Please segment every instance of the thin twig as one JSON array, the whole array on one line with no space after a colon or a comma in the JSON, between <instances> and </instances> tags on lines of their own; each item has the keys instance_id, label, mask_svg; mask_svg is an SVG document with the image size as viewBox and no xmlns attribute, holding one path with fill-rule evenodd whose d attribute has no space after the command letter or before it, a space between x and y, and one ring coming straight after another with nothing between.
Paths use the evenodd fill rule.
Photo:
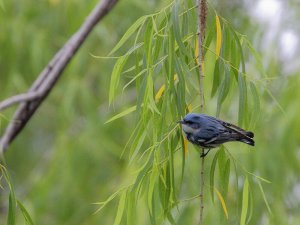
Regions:
<instances>
[{"instance_id":1,"label":"thin twig","mask_svg":"<svg viewBox=\"0 0 300 225\"><path fill-rule=\"evenodd\" d=\"M199 77L200 83L199 81L200 101L200 105L201 111L203 114L204 110L204 100L203 81L203 77L204 77L202 64L204 59L203 48L203 42L205 35L205 30L207 11L207 5L206 0L198 0L198 27L199 31L198 38L198 59L199 73ZM203 225L203 221L204 201L204 157L205 159L204 152L204 148L202 148L202 154L200 172L201 179L200 188L200 214L199 225Z\"/></svg>"},{"instance_id":2,"label":"thin twig","mask_svg":"<svg viewBox=\"0 0 300 225\"><path fill-rule=\"evenodd\" d=\"M69 40L56 54L53 58L40 74L31 87L28 92L34 95L33 93L39 93L42 95L34 100L23 102L16 111L12 120L6 129L0 141L0 151L3 152L15 138L23 129L32 116L38 108L48 95L62 74L62 73L79 48L81 46L95 26L113 7L119 0L103 0L98 3L90 14L86 19L79 29Z\"/></svg>"},{"instance_id":3,"label":"thin twig","mask_svg":"<svg viewBox=\"0 0 300 225\"><path fill-rule=\"evenodd\" d=\"M199 225L203 225L203 218L204 202L204 187L205 183L204 178L204 163L205 157L201 157L201 169L200 174L201 178L200 189L201 187L200 194L200 218ZM202 154L204 154L204 148L202 148Z\"/></svg>"},{"instance_id":4,"label":"thin twig","mask_svg":"<svg viewBox=\"0 0 300 225\"><path fill-rule=\"evenodd\" d=\"M198 27L199 31L198 36L198 59L199 73L199 77L200 83L199 81L200 100L200 104L201 112L204 112L204 102L203 81L204 74L203 73L203 62L204 58L203 49L203 42L205 35L205 28L207 11L207 7L206 0L198 0Z\"/></svg>"},{"instance_id":5,"label":"thin twig","mask_svg":"<svg viewBox=\"0 0 300 225\"><path fill-rule=\"evenodd\" d=\"M0 103L0 111L1 111L11 106L22 102L26 102L35 100L41 97L42 92L28 92L30 93L25 93L17 95L10 97L7 99L1 102Z\"/></svg>"}]
</instances>

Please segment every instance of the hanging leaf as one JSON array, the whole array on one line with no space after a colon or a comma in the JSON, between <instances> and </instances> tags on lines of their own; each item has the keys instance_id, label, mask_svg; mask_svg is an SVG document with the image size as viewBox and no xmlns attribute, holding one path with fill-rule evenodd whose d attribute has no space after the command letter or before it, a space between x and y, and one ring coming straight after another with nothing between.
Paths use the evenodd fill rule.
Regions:
<instances>
[{"instance_id":1,"label":"hanging leaf","mask_svg":"<svg viewBox=\"0 0 300 225\"><path fill-rule=\"evenodd\" d=\"M230 159L227 159L225 166L223 177L224 177L223 180L223 186L224 192L223 190L224 196L225 198L227 195L229 183L230 171Z\"/></svg>"},{"instance_id":2,"label":"hanging leaf","mask_svg":"<svg viewBox=\"0 0 300 225\"><path fill-rule=\"evenodd\" d=\"M215 16L216 22L216 50L215 50L217 58L218 59L220 55L222 43L222 30L220 22L218 15Z\"/></svg>"},{"instance_id":3,"label":"hanging leaf","mask_svg":"<svg viewBox=\"0 0 300 225\"><path fill-rule=\"evenodd\" d=\"M127 220L127 224L134 225L136 224L136 207L137 209L136 205L137 201L136 203L135 191L134 193L131 188L127 193L127 204L126 208L127 212L126 216Z\"/></svg>"},{"instance_id":4,"label":"hanging leaf","mask_svg":"<svg viewBox=\"0 0 300 225\"><path fill-rule=\"evenodd\" d=\"M230 25L228 26L229 28L232 32L233 36L235 40L235 42L238 47L239 54L242 66L242 73L245 74L246 70L244 56L242 45L238 36L236 33L236 32Z\"/></svg>"},{"instance_id":5,"label":"hanging leaf","mask_svg":"<svg viewBox=\"0 0 300 225\"><path fill-rule=\"evenodd\" d=\"M244 184L243 191L242 204L242 208L240 221L240 225L244 225L246 224L246 220L248 208L249 192L249 186L248 177L246 177Z\"/></svg>"},{"instance_id":6,"label":"hanging leaf","mask_svg":"<svg viewBox=\"0 0 300 225\"><path fill-rule=\"evenodd\" d=\"M14 194L11 192L10 191L9 198L8 214L7 221L7 225L15 225L16 223L16 202Z\"/></svg>"},{"instance_id":7,"label":"hanging leaf","mask_svg":"<svg viewBox=\"0 0 300 225\"><path fill-rule=\"evenodd\" d=\"M225 201L221 193L215 188L213 189L215 190L219 200L223 209L224 213L226 217L227 220L228 218L228 212Z\"/></svg>"},{"instance_id":8,"label":"hanging leaf","mask_svg":"<svg viewBox=\"0 0 300 225\"><path fill-rule=\"evenodd\" d=\"M247 106L247 89L246 82L244 76L240 75L238 77L239 95L239 104L238 119L238 123L241 127L246 118Z\"/></svg>"},{"instance_id":9,"label":"hanging leaf","mask_svg":"<svg viewBox=\"0 0 300 225\"><path fill-rule=\"evenodd\" d=\"M172 15L173 29L172 29L176 42L178 45L179 49L183 54L191 59L193 59L189 57L191 56L190 55L185 46L183 42L182 41L182 37L180 29L179 20L179 8L180 2L177 0L176 0L174 5Z\"/></svg>"},{"instance_id":10,"label":"hanging leaf","mask_svg":"<svg viewBox=\"0 0 300 225\"><path fill-rule=\"evenodd\" d=\"M128 55L124 55L124 56L119 57L113 69L111 77L109 92L109 104L111 104L115 97L117 87L118 87L119 82L121 73L124 66L128 58Z\"/></svg>"},{"instance_id":11,"label":"hanging leaf","mask_svg":"<svg viewBox=\"0 0 300 225\"><path fill-rule=\"evenodd\" d=\"M155 163L153 163L153 165L150 177L148 189L148 193L147 197L148 201L148 207L151 215L152 214L154 213L153 204L153 197L155 185L158 175L158 168L157 170L158 165Z\"/></svg>"},{"instance_id":12,"label":"hanging leaf","mask_svg":"<svg viewBox=\"0 0 300 225\"><path fill-rule=\"evenodd\" d=\"M211 93L211 97L213 97L218 89L220 84L221 74L225 73L224 72L223 65L221 65L221 63L219 59L217 60L216 61L214 71L213 79L213 83Z\"/></svg>"},{"instance_id":13,"label":"hanging leaf","mask_svg":"<svg viewBox=\"0 0 300 225\"><path fill-rule=\"evenodd\" d=\"M210 175L210 183L211 197L214 202L214 179L216 164L218 159L219 153L220 155L220 150L218 150L218 151L215 155L213 159L211 164Z\"/></svg>"},{"instance_id":14,"label":"hanging leaf","mask_svg":"<svg viewBox=\"0 0 300 225\"><path fill-rule=\"evenodd\" d=\"M17 200L17 204L21 211L26 222L26 224L30 225L34 225L33 221L30 215L26 209L21 202Z\"/></svg>"},{"instance_id":15,"label":"hanging leaf","mask_svg":"<svg viewBox=\"0 0 300 225\"><path fill-rule=\"evenodd\" d=\"M216 112L217 117L219 117L221 109L222 104L226 98L228 94L230 89L231 79L230 75L230 71L229 71L227 66L225 66L225 75L220 87L219 90L217 102L217 114Z\"/></svg>"},{"instance_id":16,"label":"hanging leaf","mask_svg":"<svg viewBox=\"0 0 300 225\"><path fill-rule=\"evenodd\" d=\"M120 224L122 219L125 206L126 200L126 195L127 195L126 191L122 191L124 192L122 193L120 198L118 207L117 212L117 214L115 218L114 225L118 225Z\"/></svg>"},{"instance_id":17,"label":"hanging leaf","mask_svg":"<svg viewBox=\"0 0 300 225\"><path fill-rule=\"evenodd\" d=\"M265 192L264 191L261 183L260 180L257 180L259 188L263 197L265 203L269 213L270 214L272 215L272 212L269 204L265 195Z\"/></svg>"},{"instance_id":18,"label":"hanging leaf","mask_svg":"<svg viewBox=\"0 0 300 225\"><path fill-rule=\"evenodd\" d=\"M255 125L260 115L260 100L258 92L256 87L254 83L252 82L249 83L249 84L252 96L253 102L252 118L252 122L253 126Z\"/></svg>"},{"instance_id":19,"label":"hanging leaf","mask_svg":"<svg viewBox=\"0 0 300 225\"><path fill-rule=\"evenodd\" d=\"M195 39L195 48L194 55L196 59L197 65L201 64L198 62L200 62L199 57L199 43L197 39Z\"/></svg>"},{"instance_id":20,"label":"hanging leaf","mask_svg":"<svg viewBox=\"0 0 300 225\"><path fill-rule=\"evenodd\" d=\"M155 96L155 100L157 103L163 94L165 90L165 85L162 85L158 91Z\"/></svg>"},{"instance_id":21,"label":"hanging leaf","mask_svg":"<svg viewBox=\"0 0 300 225\"><path fill-rule=\"evenodd\" d=\"M135 111L136 110L136 106L131 106L133 107L128 108L120 113L114 116L105 122L105 124L112 122L115 120L116 120L125 116Z\"/></svg>"},{"instance_id":22,"label":"hanging leaf","mask_svg":"<svg viewBox=\"0 0 300 225\"><path fill-rule=\"evenodd\" d=\"M149 16L143 16L137 20L126 32L120 40L116 45L111 51L108 55L110 56L111 55L115 52L121 47L122 47L125 42L130 38L135 31L147 21L148 17Z\"/></svg>"}]
</instances>

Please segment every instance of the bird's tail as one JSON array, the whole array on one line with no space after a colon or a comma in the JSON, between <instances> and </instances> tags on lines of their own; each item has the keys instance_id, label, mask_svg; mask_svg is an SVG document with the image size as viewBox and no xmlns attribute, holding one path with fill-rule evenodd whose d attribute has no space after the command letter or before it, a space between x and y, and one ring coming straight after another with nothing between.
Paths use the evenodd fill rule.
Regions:
<instances>
[{"instance_id":1,"label":"bird's tail","mask_svg":"<svg viewBox=\"0 0 300 225\"><path fill-rule=\"evenodd\" d=\"M241 129L242 130L235 130L238 137L237 136L237 141L239 141L247 144L253 146L255 145L255 141L253 140L254 136L254 133L250 131L246 131Z\"/></svg>"},{"instance_id":2,"label":"bird's tail","mask_svg":"<svg viewBox=\"0 0 300 225\"><path fill-rule=\"evenodd\" d=\"M255 141L253 139L254 135L253 132L247 131L242 131L244 132L238 131L235 132L237 133L232 134L233 139L236 141L242 142L249 145L253 146L255 145Z\"/></svg>"},{"instance_id":3,"label":"bird's tail","mask_svg":"<svg viewBox=\"0 0 300 225\"><path fill-rule=\"evenodd\" d=\"M255 145L255 141L253 140L254 136L254 133L250 131L246 131L242 133L243 137L241 137L240 141L249 145L253 146Z\"/></svg>"},{"instance_id":4,"label":"bird's tail","mask_svg":"<svg viewBox=\"0 0 300 225\"><path fill-rule=\"evenodd\" d=\"M254 133L250 131L245 131L245 133L244 134L249 137L252 138L254 138Z\"/></svg>"},{"instance_id":5,"label":"bird's tail","mask_svg":"<svg viewBox=\"0 0 300 225\"><path fill-rule=\"evenodd\" d=\"M224 136L219 137L219 141L223 143L225 142L232 141L237 141L253 146L255 145L255 141L250 137L254 137L253 133L251 132L246 131L242 133L239 130L237 133L237 131L234 133L228 133Z\"/></svg>"},{"instance_id":6,"label":"bird's tail","mask_svg":"<svg viewBox=\"0 0 300 225\"><path fill-rule=\"evenodd\" d=\"M239 141L252 146L255 146L255 141L253 139L249 138L244 138L244 137L238 140Z\"/></svg>"}]
</instances>

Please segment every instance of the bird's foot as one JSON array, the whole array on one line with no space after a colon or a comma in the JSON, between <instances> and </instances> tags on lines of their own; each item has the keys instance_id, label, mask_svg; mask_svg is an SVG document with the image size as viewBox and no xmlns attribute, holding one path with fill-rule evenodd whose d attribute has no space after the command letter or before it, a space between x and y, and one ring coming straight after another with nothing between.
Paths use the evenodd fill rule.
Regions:
<instances>
[{"instance_id":1,"label":"bird's foot","mask_svg":"<svg viewBox=\"0 0 300 225\"><path fill-rule=\"evenodd\" d=\"M200 158L204 158L209 152L211 149L208 149L208 150L205 154L204 150L200 156Z\"/></svg>"}]
</instances>

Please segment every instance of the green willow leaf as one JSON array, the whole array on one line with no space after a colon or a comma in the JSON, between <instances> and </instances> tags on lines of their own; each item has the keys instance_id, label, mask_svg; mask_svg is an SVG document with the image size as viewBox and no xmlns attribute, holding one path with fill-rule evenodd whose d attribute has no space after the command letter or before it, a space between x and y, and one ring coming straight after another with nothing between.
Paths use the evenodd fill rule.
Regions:
<instances>
[{"instance_id":1,"label":"green willow leaf","mask_svg":"<svg viewBox=\"0 0 300 225\"><path fill-rule=\"evenodd\" d=\"M184 36L188 35L189 27L188 18L189 14L188 13L184 13L182 17L182 21L181 32L182 36Z\"/></svg>"},{"instance_id":2,"label":"green willow leaf","mask_svg":"<svg viewBox=\"0 0 300 225\"><path fill-rule=\"evenodd\" d=\"M255 124L253 126L255 125L260 115L260 98L256 87L254 83L253 82L249 82L249 84L252 96L253 102L253 108L254 106L252 113L252 118L251 123Z\"/></svg>"},{"instance_id":3,"label":"green willow leaf","mask_svg":"<svg viewBox=\"0 0 300 225\"><path fill-rule=\"evenodd\" d=\"M172 212L168 212L166 216L167 216L167 218L171 225L176 225L175 219L174 218L171 213Z\"/></svg>"},{"instance_id":4,"label":"green willow leaf","mask_svg":"<svg viewBox=\"0 0 300 225\"><path fill-rule=\"evenodd\" d=\"M112 122L115 120L116 120L125 116L137 110L135 109L138 107L134 106L131 106L133 107L128 108L125 110L119 113L108 120L103 124L106 124Z\"/></svg>"},{"instance_id":5,"label":"green willow leaf","mask_svg":"<svg viewBox=\"0 0 300 225\"><path fill-rule=\"evenodd\" d=\"M11 192L10 191L9 198L8 214L7 221L7 225L15 225L16 223L16 202L15 195Z\"/></svg>"},{"instance_id":6,"label":"green willow leaf","mask_svg":"<svg viewBox=\"0 0 300 225\"><path fill-rule=\"evenodd\" d=\"M154 16L151 16L151 20L154 31L155 34L158 34L159 31L158 30L155 19L154 20Z\"/></svg>"},{"instance_id":7,"label":"green willow leaf","mask_svg":"<svg viewBox=\"0 0 300 225\"><path fill-rule=\"evenodd\" d=\"M241 57L240 51L238 50L237 45L235 42L235 39L232 39L231 42L231 65L232 69L231 70L237 82L238 82L238 76L240 67Z\"/></svg>"},{"instance_id":8,"label":"green willow leaf","mask_svg":"<svg viewBox=\"0 0 300 225\"><path fill-rule=\"evenodd\" d=\"M17 201L15 196L14 187L9 174L5 167L0 163L0 170L2 173L2 174L0 178L0 181L2 177L4 177L6 181L10 191L9 194L9 200L7 216L7 225L15 225L16 223L16 217ZM1 184L0 187L2 188Z\"/></svg>"},{"instance_id":9,"label":"green willow leaf","mask_svg":"<svg viewBox=\"0 0 300 225\"><path fill-rule=\"evenodd\" d=\"M159 53L160 53L162 49L163 39L162 37L156 37L155 42L154 54L153 55L154 60L158 59L159 55Z\"/></svg>"},{"instance_id":10,"label":"green willow leaf","mask_svg":"<svg viewBox=\"0 0 300 225\"><path fill-rule=\"evenodd\" d=\"M187 50L183 42L182 41L182 37L180 29L180 27L179 22L180 24L179 17L179 9L180 1L176 0L174 5L172 13L172 17L171 17L173 25L173 29L172 29L176 42L178 45L179 49L185 56L189 57L190 55Z\"/></svg>"},{"instance_id":11,"label":"green willow leaf","mask_svg":"<svg viewBox=\"0 0 300 225\"><path fill-rule=\"evenodd\" d=\"M244 57L242 45L238 36L233 28L229 25L230 30L231 29L234 39L235 39L235 43L237 44L238 48L241 61L242 69L242 73L245 74L246 70Z\"/></svg>"},{"instance_id":12,"label":"green willow leaf","mask_svg":"<svg viewBox=\"0 0 300 225\"><path fill-rule=\"evenodd\" d=\"M26 222L26 224L30 225L34 225L33 221L30 215L26 209L21 202L17 200L18 207L19 207L21 211Z\"/></svg>"},{"instance_id":13,"label":"green willow leaf","mask_svg":"<svg viewBox=\"0 0 300 225\"><path fill-rule=\"evenodd\" d=\"M227 65L225 65L225 75L220 87L219 90L217 104L217 117L219 117L221 109L222 104L226 98L229 92L230 88L231 81L230 72L228 69Z\"/></svg>"},{"instance_id":14,"label":"green willow leaf","mask_svg":"<svg viewBox=\"0 0 300 225\"><path fill-rule=\"evenodd\" d=\"M147 197L148 201L148 206L151 216L154 212L153 206L154 208L153 201L153 197L155 185L158 175L159 172L158 171L156 163L154 162L152 167L152 171L150 177L148 189L148 193Z\"/></svg>"},{"instance_id":15,"label":"green willow leaf","mask_svg":"<svg viewBox=\"0 0 300 225\"><path fill-rule=\"evenodd\" d=\"M204 45L203 52L205 56L207 51L208 51L210 44L211 46L212 41L216 34L216 24L215 22L211 24L212 25L206 27L207 31L206 32L207 34L204 41Z\"/></svg>"},{"instance_id":16,"label":"green willow leaf","mask_svg":"<svg viewBox=\"0 0 300 225\"><path fill-rule=\"evenodd\" d=\"M152 54L152 50L153 44L152 46L153 40L153 31L154 33L153 26L153 25L150 20L147 24L145 32L144 41L146 59L147 63L147 67L148 69L152 66L153 62Z\"/></svg>"},{"instance_id":17,"label":"green willow leaf","mask_svg":"<svg viewBox=\"0 0 300 225\"><path fill-rule=\"evenodd\" d=\"M163 209L166 209L165 197L166 193L166 186L165 181L163 175L164 177L164 172L161 177L160 175L160 178L158 184L159 199Z\"/></svg>"},{"instance_id":18,"label":"green willow leaf","mask_svg":"<svg viewBox=\"0 0 300 225\"><path fill-rule=\"evenodd\" d=\"M272 215L272 211L265 195L265 192L264 191L261 183L260 180L257 179L258 185L264 200L266 206L270 215Z\"/></svg>"},{"instance_id":19,"label":"green willow leaf","mask_svg":"<svg viewBox=\"0 0 300 225\"><path fill-rule=\"evenodd\" d=\"M171 174L170 169L170 165L168 162L165 168L165 179L166 183L165 198L164 200L165 204L163 205L168 206L169 206L169 202L171 195L171 184L172 186L171 181L172 177L170 176ZM165 209L168 209L168 207L165 207Z\"/></svg>"},{"instance_id":20,"label":"green willow leaf","mask_svg":"<svg viewBox=\"0 0 300 225\"><path fill-rule=\"evenodd\" d=\"M124 190L120 197L119 203L116 216L115 218L114 225L119 225L121 222L123 215L125 207L127 192L125 191Z\"/></svg>"},{"instance_id":21,"label":"green willow leaf","mask_svg":"<svg viewBox=\"0 0 300 225\"><path fill-rule=\"evenodd\" d=\"M223 173L226 163L227 159L226 155L223 144L220 148L219 153L218 160L219 174L221 175L225 174ZM221 179L223 179L223 181L221 181L222 186L224 184L224 176L222 176Z\"/></svg>"},{"instance_id":22,"label":"green willow leaf","mask_svg":"<svg viewBox=\"0 0 300 225\"><path fill-rule=\"evenodd\" d=\"M211 97L213 97L214 96L216 92L219 87L220 83L220 79L221 79L220 75L224 73L223 66L222 64L221 66L221 62L220 59L217 59L215 65L213 79L213 83L211 93Z\"/></svg>"},{"instance_id":23,"label":"green willow leaf","mask_svg":"<svg viewBox=\"0 0 300 225\"><path fill-rule=\"evenodd\" d=\"M222 73L219 72L220 68L218 67L224 66L218 64L222 59L214 53L216 47L214 43L211 43L210 47L209 45L209 50L206 54L204 60L204 71L205 77L209 78L213 77L213 85L209 85L212 87L211 96L216 91L218 86L219 86L220 80L220 76L222 76Z\"/></svg>"},{"instance_id":24,"label":"green willow leaf","mask_svg":"<svg viewBox=\"0 0 300 225\"><path fill-rule=\"evenodd\" d=\"M227 159L225 166L224 173L224 186L223 184L224 188L223 186L224 190L224 197L226 198L228 191L229 182L230 172L230 159Z\"/></svg>"},{"instance_id":25,"label":"green willow leaf","mask_svg":"<svg viewBox=\"0 0 300 225\"><path fill-rule=\"evenodd\" d=\"M175 181L175 177L174 170L175 172L174 163L174 156L175 144L173 146L171 141L171 144L169 141L168 145L169 143L168 149L169 147L169 157L170 171L170 175L169 173L171 180L170 178L171 184L171 203L177 202L175 192L176 192ZM178 141L177 139L176 142ZM177 146L177 143L176 144Z\"/></svg>"},{"instance_id":26,"label":"green willow leaf","mask_svg":"<svg viewBox=\"0 0 300 225\"><path fill-rule=\"evenodd\" d=\"M182 152L181 157L181 173L180 182L180 186L182 186L182 184L184 176L185 169L186 155L185 148L184 150L185 143L183 135L181 135L180 134L181 146L183 146L182 149L181 154ZM181 134L181 132L179 133Z\"/></svg>"},{"instance_id":27,"label":"green willow leaf","mask_svg":"<svg viewBox=\"0 0 300 225\"><path fill-rule=\"evenodd\" d=\"M266 78L267 77L268 77L266 73L266 69L265 71L262 60L260 55L254 48L250 42L246 39L245 41L249 49L254 57L256 61L256 64L257 68L262 76Z\"/></svg>"},{"instance_id":28,"label":"green willow leaf","mask_svg":"<svg viewBox=\"0 0 300 225\"><path fill-rule=\"evenodd\" d=\"M180 59L175 58L175 65L176 73L178 76L178 80L179 80L176 92L177 96L177 110L179 114L183 116L185 113L185 75L183 71L181 66L182 62L181 63Z\"/></svg>"},{"instance_id":29,"label":"green willow leaf","mask_svg":"<svg viewBox=\"0 0 300 225\"><path fill-rule=\"evenodd\" d=\"M137 20L126 32L120 40L116 45L111 51L108 55L110 56L111 55L115 52L121 47L122 47L127 40L132 36L135 31L147 21L148 17L149 16L143 16Z\"/></svg>"},{"instance_id":30,"label":"green willow leaf","mask_svg":"<svg viewBox=\"0 0 300 225\"><path fill-rule=\"evenodd\" d=\"M147 76L143 76L143 81L142 79L141 85L136 85L141 87L138 87L138 91L139 95L137 97L137 114L140 114L142 106L143 106L143 104L146 92L147 80ZM137 83L139 83L138 79L137 78ZM147 107L147 104L146 105Z\"/></svg>"},{"instance_id":31,"label":"green willow leaf","mask_svg":"<svg viewBox=\"0 0 300 225\"><path fill-rule=\"evenodd\" d=\"M223 28L223 34L224 32L223 36L224 38L223 43L224 43L222 47L222 54L225 60L230 61L231 61L231 54L235 54L233 53L231 53L231 39L230 30L226 29Z\"/></svg>"},{"instance_id":32,"label":"green willow leaf","mask_svg":"<svg viewBox=\"0 0 300 225\"><path fill-rule=\"evenodd\" d=\"M244 184L243 191L242 204L242 208L240 220L240 225L246 225L246 219L248 210L249 202L249 184L248 177L246 177Z\"/></svg>"},{"instance_id":33,"label":"green willow leaf","mask_svg":"<svg viewBox=\"0 0 300 225\"><path fill-rule=\"evenodd\" d=\"M137 202L136 203L135 193L134 193L131 188L130 191L127 192L127 207L126 205L127 215L126 213L127 224L134 225L136 224L136 214L135 214Z\"/></svg>"},{"instance_id":34,"label":"green willow leaf","mask_svg":"<svg viewBox=\"0 0 300 225\"><path fill-rule=\"evenodd\" d=\"M239 95L239 104L238 119L238 123L241 127L243 123L243 122L247 118L245 118L247 110L247 87L245 79L242 75L239 75L238 77Z\"/></svg>"},{"instance_id":35,"label":"green willow leaf","mask_svg":"<svg viewBox=\"0 0 300 225\"><path fill-rule=\"evenodd\" d=\"M250 190L249 193L249 209L247 218L246 225L250 224L250 221L252 217L253 213L253 200L254 202L253 198L253 194Z\"/></svg>"},{"instance_id":36,"label":"green willow leaf","mask_svg":"<svg viewBox=\"0 0 300 225\"><path fill-rule=\"evenodd\" d=\"M141 149L142 145L144 142L145 138L147 134L147 131L145 130L141 133L142 134L138 136L138 139L137 137L132 145L132 147L134 147L134 151L131 147L130 153L132 152L129 163L130 165L133 162L138 153Z\"/></svg>"},{"instance_id":37,"label":"green willow leaf","mask_svg":"<svg viewBox=\"0 0 300 225\"><path fill-rule=\"evenodd\" d=\"M120 80L120 76L123 68L127 61L128 57L128 55L126 55L119 57L118 60L117 60L112 72L110 84L109 93L109 104L111 104L115 97L116 91L117 88Z\"/></svg>"},{"instance_id":38,"label":"green willow leaf","mask_svg":"<svg viewBox=\"0 0 300 225\"><path fill-rule=\"evenodd\" d=\"M220 154L220 148L216 154L215 154L211 164L210 175L210 184L211 196L213 202L214 200L214 180L215 170L218 158L218 157Z\"/></svg>"},{"instance_id":39,"label":"green willow leaf","mask_svg":"<svg viewBox=\"0 0 300 225\"><path fill-rule=\"evenodd\" d=\"M167 77L170 87L170 91L173 92L174 88L174 82L172 82L173 80L174 74L175 62L174 57L175 59L175 51L174 53L175 45L175 41L174 36L172 31L173 29L174 28L170 27L170 33L168 37L168 49L169 55L168 60Z\"/></svg>"}]
</instances>

